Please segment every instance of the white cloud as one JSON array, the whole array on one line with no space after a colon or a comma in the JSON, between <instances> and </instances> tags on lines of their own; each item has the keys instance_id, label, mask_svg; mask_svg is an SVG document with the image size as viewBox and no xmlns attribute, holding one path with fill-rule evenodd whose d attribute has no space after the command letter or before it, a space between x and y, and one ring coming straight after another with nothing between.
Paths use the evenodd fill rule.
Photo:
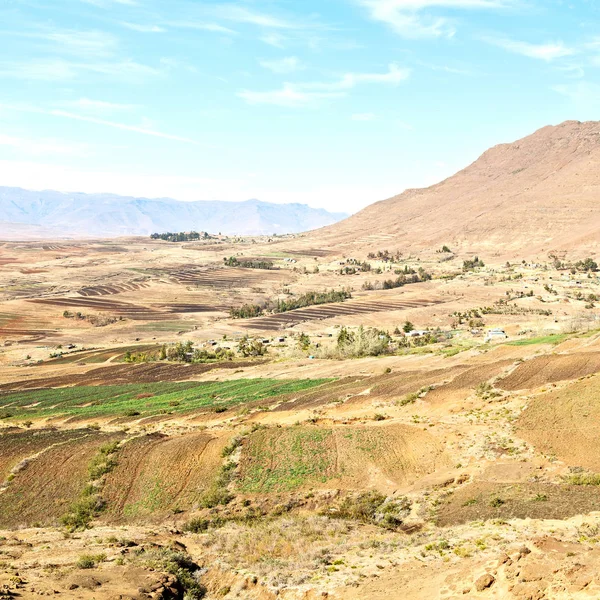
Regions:
<instances>
[{"instance_id":1,"label":"white cloud","mask_svg":"<svg viewBox=\"0 0 600 600\"><path fill-rule=\"evenodd\" d=\"M589 107L595 110L600 102L600 85L595 83L583 81L580 81L575 83L558 85L551 87L552 90L568 98L577 105L584 107Z\"/></svg>"},{"instance_id":2,"label":"white cloud","mask_svg":"<svg viewBox=\"0 0 600 600\"><path fill-rule=\"evenodd\" d=\"M156 25L147 25L129 22L120 22L120 25L128 29L139 32L144 33L162 33L166 31L164 28Z\"/></svg>"},{"instance_id":3,"label":"white cloud","mask_svg":"<svg viewBox=\"0 0 600 600\"><path fill-rule=\"evenodd\" d=\"M135 0L80 0L84 3L93 5L99 7L104 8L108 8L115 4L120 5L133 6L137 6L140 4Z\"/></svg>"},{"instance_id":4,"label":"white cloud","mask_svg":"<svg viewBox=\"0 0 600 600\"><path fill-rule=\"evenodd\" d=\"M259 65L275 73L281 74L290 73L304 68L300 60L296 57L292 56L293 57L286 57L278 60L268 61L261 61Z\"/></svg>"},{"instance_id":5,"label":"white cloud","mask_svg":"<svg viewBox=\"0 0 600 600\"><path fill-rule=\"evenodd\" d=\"M175 28L187 29L232 35L238 34L235 30L223 26L215 23L187 20L189 21L171 21L166 24L169 26Z\"/></svg>"},{"instance_id":6,"label":"white cloud","mask_svg":"<svg viewBox=\"0 0 600 600\"><path fill-rule=\"evenodd\" d=\"M392 62L386 73L348 73L342 76L339 80L330 82L310 82L294 84L287 82L278 90L262 92L244 90L236 94L251 104L269 104L296 108L311 106L326 98L341 97L345 95L347 91L362 83L375 83L397 85L409 77L411 69L401 68Z\"/></svg>"},{"instance_id":7,"label":"white cloud","mask_svg":"<svg viewBox=\"0 0 600 600\"><path fill-rule=\"evenodd\" d=\"M277 33L271 33L261 37L259 40L267 44L278 48L283 49L285 46L284 42L287 41L285 37Z\"/></svg>"},{"instance_id":8,"label":"white cloud","mask_svg":"<svg viewBox=\"0 0 600 600\"><path fill-rule=\"evenodd\" d=\"M129 82L136 81L152 76L157 76L161 74L158 69L129 60L110 62L77 62L58 58L56 59L32 59L28 61L16 62L0 62L0 77L10 78L23 80L56 81L73 80L86 73L91 73L103 75L119 79L123 79Z\"/></svg>"},{"instance_id":9,"label":"white cloud","mask_svg":"<svg viewBox=\"0 0 600 600\"><path fill-rule=\"evenodd\" d=\"M238 96L250 104L263 104L280 106L292 108L300 108L313 105L323 99L343 96L343 93L312 92L308 92L297 89L294 85L285 82L280 90L261 92L245 90L238 92Z\"/></svg>"},{"instance_id":10,"label":"white cloud","mask_svg":"<svg viewBox=\"0 0 600 600\"><path fill-rule=\"evenodd\" d=\"M298 26L293 23L268 14L253 11L243 6L234 4L224 4L219 6L219 5L213 7L214 14L221 18L237 22L255 25L267 28L282 29L294 29Z\"/></svg>"},{"instance_id":11,"label":"white cloud","mask_svg":"<svg viewBox=\"0 0 600 600\"><path fill-rule=\"evenodd\" d=\"M370 121L374 120L377 116L373 113L356 113L351 116L352 121L362 121L360 122Z\"/></svg>"},{"instance_id":12,"label":"white cloud","mask_svg":"<svg viewBox=\"0 0 600 600\"><path fill-rule=\"evenodd\" d=\"M0 146L7 146L30 155L56 155L54 154L81 156L87 154L88 148L82 144L49 139L37 138L33 139L9 136L0 133Z\"/></svg>"},{"instance_id":13,"label":"white cloud","mask_svg":"<svg viewBox=\"0 0 600 600\"><path fill-rule=\"evenodd\" d=\"M10 31L1 34L16 37L45 42L44 49L57 53L70 55L74 55L80 58L104 58L114 55L118 45L117 37L107 32L99 31L89 31L71 30L53 31L43 30L36 32Z\"/></svg>"},{"instance_id":14,"label":"white cloud","mask_svg":"<svg viewBox=\"0 0 600 600\"><path fill-rule=\"evenodd\" d=\"M107 101L95 100L83 97L77 100L63 103L64 106L75 108L88 112L102 112L100 113L123 111L129 111L138 108L137 105L108 102Z\"/></svg>"},{"instance_id":15,"label":"white cloud","mask_svg":"<svg viewBox=\"0 0 600 600\"><path fill-rule=\"evenodd\" d=\"M137 133L150 136L197 145L199 144L194 140L187 138L158 131L148 127L131 125L117 122L57 109L47 109L30 106L6 105L0 104L0 109L12 110L20 112L45 115L90 123L103 126Z\"/></svg>"},{"instance_id":16,"label":"white cloud","mask_svg":"<svg viewBox=\"0 0 600 600\"><path fill-rule=\"evenodd\" d=\"M560 41L541 44L537 44L509 39L501 38L493 38L487 37L482 39L491 44L502 48L510 52L531 58L542 60L549 62L556 59L570 56L576 53L574 49L567 47L564 43Z\"/></svg>"},{"instance_id":17,"label":"white cloud","mask_svg":"<svg viewBox=\"0 0 600 600\"><path fill-rule=\"evenodd\" d=\"M436 37L452 37L455 33L455 27L451 20L445 17L426 15L420 15L422 11L429 9L495 9L513 6L519 0L357 0L359 4L363 6L369 10L371 19L389 25L395 32L404 37L409 38Z\"/></svg>"}]
</instances>

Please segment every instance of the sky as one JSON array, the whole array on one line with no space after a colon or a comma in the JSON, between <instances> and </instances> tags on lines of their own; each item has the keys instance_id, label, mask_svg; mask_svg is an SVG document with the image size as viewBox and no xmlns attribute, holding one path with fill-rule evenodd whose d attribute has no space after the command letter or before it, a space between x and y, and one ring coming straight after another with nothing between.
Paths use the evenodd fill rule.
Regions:
<instances>
[{"instance_id":1,"label":"sky","mask_svg":"<svg viewBox=\"0 0 600 600\"><path fill-rule=\"evenodd\" d=\"M297 202L349 213L410 188L430 185L466 166L492 145L513 141L543 126L569 120L600 120L600 0L239 0L216 2L181 0L0 0L0 185L195 200Z\"/></svg>"}]
</instances>

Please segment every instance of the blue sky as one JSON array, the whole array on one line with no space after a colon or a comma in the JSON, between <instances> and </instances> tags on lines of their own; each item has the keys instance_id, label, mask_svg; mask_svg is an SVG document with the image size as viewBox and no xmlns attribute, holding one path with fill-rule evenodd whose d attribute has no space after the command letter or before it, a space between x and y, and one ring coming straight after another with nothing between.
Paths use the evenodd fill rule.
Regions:
<instances>
[{"instance_id":1,"label":"blue sky","mask_svg":"<svg viewBox=\"0 0 600 600\"><path fill-rule=\"evenodd\" d=\"M176 0L0 0L0 184L37 189L118 193L154 197L169 196L185 200L242 200L254 197L271 202L296 202L350 212L411 187L429 185L465 166L491 145L519 138L540 127L569 119L600 120L600 0L244 0L218 3Z\"/></svg>"}]
</instances>

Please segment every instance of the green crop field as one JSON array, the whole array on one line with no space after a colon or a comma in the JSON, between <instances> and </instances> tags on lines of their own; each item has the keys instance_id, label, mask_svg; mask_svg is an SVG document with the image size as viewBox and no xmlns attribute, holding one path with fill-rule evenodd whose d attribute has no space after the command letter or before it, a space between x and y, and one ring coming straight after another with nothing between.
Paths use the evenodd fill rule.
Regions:
<instances>
[{"instance_id":1,"label":"green crop field","mask_svg":"<svg viewBox=\"0 0 600 600\"><path fill-rule=\"evenodd\" d=\"M245 379L226 382L170 382L60 388L8 393L0 396L0 418L9 420L32 419L63 416L87 418L119 416L149 416L169 412L180 412L221 407L226 408L249 402L267 399L308 389L332 381L328 379L300 380Z\"/></svg>"},{"instance_id":2,"label":"green crop field","mask_svg":"<svg viewBox=\"0 0 600 600\"><path fill-rule=\"evenodd\" d=\"M524 346L540 344L558 344L562 342L571 337L571 334L553 334L547 336L537 337L507 342L506 345L513 346Z\"/></svg>"},{"instance_id":3,"label":"green crop field","mask_svg":"<svg viewBox=\"0 0 600 600\"><path fill-rule=\"evenodd\" d=\"M290 491L312 481L324 482L339 475L335 463L335 452L331 450L335 445L332 429L321 429L296 426L274 434L271 430L259 431L251 435L244 447L245 455L241 477L238 484L241 491L248 493L264 493Z\"/></svg>"}]
</instances>

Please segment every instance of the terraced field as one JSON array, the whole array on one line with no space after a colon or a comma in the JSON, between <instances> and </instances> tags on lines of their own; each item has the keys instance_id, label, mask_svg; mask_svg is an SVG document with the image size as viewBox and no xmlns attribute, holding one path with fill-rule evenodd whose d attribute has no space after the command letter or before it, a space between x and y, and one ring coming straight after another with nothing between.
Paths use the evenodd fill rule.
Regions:
<instances>
[{"instance_id":1,"label":"terraced field","mask_svg":"<svg viewBox=\"0 0 600 600\"><path fill-rule=\"evenodd\" d=\"M5 421L31 419L55 418L77 420L118 417L142 418L159 414L199 411L224 411L237 405L256 403L324 384L330 380L279 380L256 379L222 382L168 382L137 384L86 386L16 392L11 392L0 396L2 415Z\"/></svg>"},{"instance_id":2,"label":"terraced field","mask_svg":"<svg viewBox=\"0 0 600 600\"><path fill-rule=\"evenodd\" d=\"M115 316L120 316L131 320L150 321L156 321L173 319L172 313L159 311L140 305L100 298L91 298L85 297L79 298L59 297L53 298L41 298L29 300L30 302L40 304L57 306L67 308L76 308L91 311L89 310L108 312Z\"/></svg>"},{"instance_id":3,"label":"terraced field","mask_svg":"<svg viewBox=\"0 0 600 600\"><path fill-rule=\"evenodd\" d=\"M89 286L81 288L78 292L81 296L87 297L94 296L101 296L118 294L123 292L132 291L137 291L149 287L149 283L143 282L135 282Z\"/></svg>"},{"instance_id":4,"label":"terraced field","mask_svg":"<svg viewBox=\"0 0 600 600\"><path fill-rule=\"evenodd\" d=\"M192 267L188 268L183 267L176 270L166 272L171 280L180 284L219 289L233 289L248 288L262 284L266 281L284 283L289 281L293 278L287 270L260 270L236 268L206 269L202 270Z\"/></svg>"},{"instance_id":5,"label":"terraced field","mask_svg":"<svg viewBox=\"0 0 600 600\"><path fill-rule=\"evenodd\" d=\"M405 425L394 424L381 426L352 426L331 428L310 426L295 426L277 430L269 429L258 431L250 435L243 445L238 489L246 493L279 493L308 488L319 487L342 489L371 489L390 490L424 475L449 466L449 460L440 444L428 433L419 428Z\"/></svg>"},{"instance_id":6,"label":"terraced field","mask_svg":"<svg viewBox=\"0 0 600 600\"><path fill-rule=\"evenodd\" d=\"M208 363L184 364L157 362L130 364L113 364L89 370L84 373L79 372L71 374L52 376L0 384L0 393L22 390L29 390L55 388L75 385L82 386L95 386L115 384L148 383L179 381L188 381L215 368L233 370L245 367L251 364L260 364L260 361L239 360L222 362Z\"/></svg>"},{"instance_id":7,"label":"terraced field","mask_svg":"<svg viewBox=\"0 0 600 600\"><path fill-rule=\"evenodd\" d=\"M118 465L109 475L103 490L103 496L107 503L106 520L113 521L142 519L151 515L163 515L174 510L187 510L197 504L204 491L212 485L222 463L221 453L231 436L227 435L218 437L202 432L172 438L158 434L147 435L132 440L125 444L119 454Z\"/></svg>"},{"instance_id":8,"label":"terraced field","mask_svg":"<svg viewBox=\"0 0 600 600\"><path fill-rule=\"evenodd\" d=\"M307 321L320 320L345 316L351 316L390 311L398 311L431 306L443 303L443 300L398 300L380 301L356 300L304 308L290 311L283 313L250 319L241 324L245 327L252 330L274 331L299 324Z\"/></svg>"},{"instance_id":9,"label":"terraced field","mask_svg":"<svg viewBox=\"0 0 600 600\"><path fill-rule=\"evenodd\" d=\"M49 446L20 470L0 495L0 527L14 528L19 526L46 525L55 525L60 517L66 513L69 507L80 495L88 480L88 465L100 446L108 442L122 439L123 434L105 433L88 430L80 430L82 435Z\"/></svg>"}]
</instances>

